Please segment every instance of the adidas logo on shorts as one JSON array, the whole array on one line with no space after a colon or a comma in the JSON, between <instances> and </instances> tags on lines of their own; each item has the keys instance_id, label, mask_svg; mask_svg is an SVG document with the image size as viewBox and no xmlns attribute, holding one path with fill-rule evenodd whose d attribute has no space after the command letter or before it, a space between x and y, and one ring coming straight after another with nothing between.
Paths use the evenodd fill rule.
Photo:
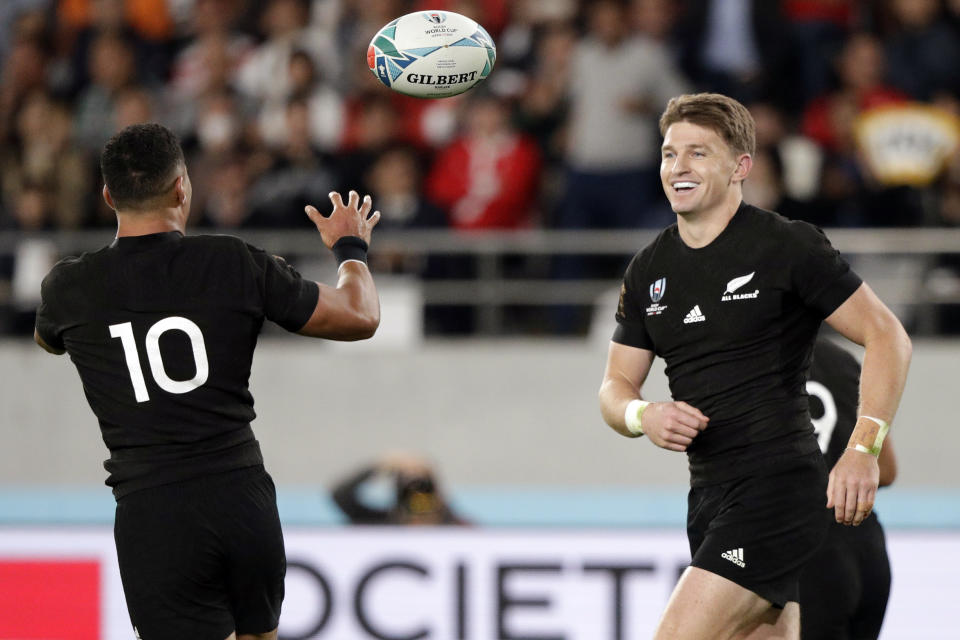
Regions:
<instances>
[{"instance_id":1,"label":"adidas logo on shorts","mask_svg":"<svg viewBox=\"0 0 960 640\"><path fill-rule=\"evenodd\" d=\"M743 552L743 548L738 548L736 549L732 549L721 554L721 557L728 560L732 562L740 567L745 567L744 557Z\"/></svg>"}]
</instances>

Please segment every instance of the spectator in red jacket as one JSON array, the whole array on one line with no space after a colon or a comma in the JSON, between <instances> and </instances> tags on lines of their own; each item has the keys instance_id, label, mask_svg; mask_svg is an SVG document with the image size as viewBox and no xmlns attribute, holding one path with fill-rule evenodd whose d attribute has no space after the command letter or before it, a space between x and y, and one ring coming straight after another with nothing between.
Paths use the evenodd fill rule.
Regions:
<instances>
[{"instance_id":1,"label":"spectator in red jacket","mask_svg":"<svg viewBox=\"0 0 960 640\"><path fill-rule=\"evenodd\" d=\"M437 155L427 179L426 186L428 197L446 211L451 227L459 230L482 229L512 229L530 227L535 217L534 209L538 191L541 166L540 151L533 140L517 131L510 123L508 106L496 97L480 94L467 105L463 133Z\"/></svg>"},{"instance_id":2,"label":"spectator in red jacket","mask_svg":"<svg viewBox=\"0 0 960 640\"><path fill-rule=\"evenodd\" d=\"M824 152L818 208L826 215L843 226L911 226L921 223L925 214L925 207L919 191L908 186L887 186L874 181L857 148L855 137L857 117L873 108L905 102L910 97L886 82L886 61L881 42L871 34L862 32L851 35L837 61L839 85L835 90L816 99L807 106L803 116L802 133L816 142Z\"/></svg>"},{"instance_id":3,"label":"spectator in red jacket","mask_svg":"<svg viewBox=\"0 0 960 640\"><path fill-rule=\"evenodd\" d=\"M803 115L802 132L827 150L845 152L851 142L853 118L861 112L877 106L906 101L907 95L884 82L886 62L882 46L876 37L867 33L856 33L849 38L837 60L838 88L815 99L808 105Z\"/></svg>"}]
</instances>

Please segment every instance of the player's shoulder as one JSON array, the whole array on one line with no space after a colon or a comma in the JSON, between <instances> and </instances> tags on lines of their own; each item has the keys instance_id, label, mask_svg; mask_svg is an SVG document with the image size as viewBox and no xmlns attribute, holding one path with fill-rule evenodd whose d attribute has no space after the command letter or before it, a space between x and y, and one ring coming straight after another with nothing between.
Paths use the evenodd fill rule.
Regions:
<instances>
[{"instance_id":1,"label":"player's shoulder","mask_svg":"<svg viewBox=\"0 0 960 640\"><path fill-rule=\"evenodd\" d=\"M744 233L741 245L746 240L757 255L765 256L769 259L775 259L778 264L782 264L785 259L790 263L804 262L814 256L823 256L825 251L832 251L830 240L822 229L806 221L791 219L776 212L745 204L741 211L744 219L740 227Z\"/></svg>"},{"instance_id":2,"label":"player's shoulder","mask_svg":"<svg viewBox=\"0 0 960 640\"><path fill-rule=\"evenodd\" d=\"M84 265L89 259L90 254L84 252L83 254L65 257L60 260L49 270L48 277L61 278L66 277L82 269Z\"/></svg>"},{"instance_id":3,"label":"player's shoulder","mask_svg":"<svg viewBox=\"0 0 960 640\"><path fill-rule=\"evenodd\" d=\"M825 238L824 232L818 227L806 221L787 218L780 213L745 204L741 211L745 218L746 225L756 230L762 230L764 234L776 240L791 239L798 241L808 241Z\"/></svg>"},{"instance_id":4,"label":"player's shoulder","mask_svg":"<svg viewBox=\"0 0 960 640\"><path fill-rule=\"evenodd\" d=\"M93 252L87 252L62 258L52 267L44 278L41 285L43 290L50 290L62 287L72 286L72 283L83 280L87 272L97 263L98 259L106 250L106 248Z\"/></svg>"},{"instance_id":5,"label":"player's shoulder","mask_svg":"<svg viewBox=\"0 0 960 640\"><path fill-rule=\"evenodd\" d=\"M636 254L635 258L648 260L651 259L660 252L670 250L678 245L679 239L679 231L677 223L673 223L659 232L655 237Z\"/></svg>"},{"instance_id":6,"label":"player's shoulder","mask_svg":"<svg viewBox=\"0 0 960 640\"><path fill-rule=\"evenodd\" d=\"M679 234L677 224L675 223L659 232L655 238L637 252L632 259L628 267L628 273L636 273L638 275L648 268L657 258L667 253L671 252L679 240Z\"/></svg>"}]
</instances>

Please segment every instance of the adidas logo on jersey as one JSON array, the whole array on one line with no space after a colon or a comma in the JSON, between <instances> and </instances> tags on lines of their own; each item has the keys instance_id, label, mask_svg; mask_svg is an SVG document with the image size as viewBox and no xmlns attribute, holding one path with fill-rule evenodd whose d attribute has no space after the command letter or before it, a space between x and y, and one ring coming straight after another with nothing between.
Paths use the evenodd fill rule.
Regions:
<instances>
[{"instance_id":1,"label":"adidas logo on jersey","mask_svg":"<svg viewBox=\"0 0 960 640\"><path fill-rule=\"evenodd\" d=\"M688 324L706 321L706 316L700 311L699 305L695 305L693 309L690 310L683 320L684 324Z\"/></svg>"},{"instance_id":2,"label":"adidas logo on jersey","mask_svg":"<svg viewBox=\"0 0 960 640\"><path fill-rule=\"evenodd\" d=\"M745 567L745 563L743 557L743 547L726 551L721 554L722 558L730 561L740 567Z\"/></svg>"}]
</instances>

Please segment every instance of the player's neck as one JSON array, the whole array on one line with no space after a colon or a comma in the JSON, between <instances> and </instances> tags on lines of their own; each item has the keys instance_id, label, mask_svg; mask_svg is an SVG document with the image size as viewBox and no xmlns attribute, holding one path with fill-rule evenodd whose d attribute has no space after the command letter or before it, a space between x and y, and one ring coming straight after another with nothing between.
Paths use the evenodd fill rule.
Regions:
<instances>
[{"instance_id":1,"label":"player's neck","mask_svg":"<svg viewBox=\"0 0 960 640\"><path fill-rule=\"evenodd\" d=\"M185 232L185 220L179 210L165 209L155 211L131 212L117 211L117 237L139 236L174 231Z\"/></svg>"},{"instance_id":2,"label":"player's neck","mask_svg":"<svg viewBox=\"0 0 960 640\"><path fill-rule=\"evenodd\" d=\"M690 248L702 248L713 242L723 231L737 212L742 200L742 193L731 191L730 196L719 205L706 210L690 212L685 214L678 214L678 231L683 242Z\"/></svg>"}]
</instances>

